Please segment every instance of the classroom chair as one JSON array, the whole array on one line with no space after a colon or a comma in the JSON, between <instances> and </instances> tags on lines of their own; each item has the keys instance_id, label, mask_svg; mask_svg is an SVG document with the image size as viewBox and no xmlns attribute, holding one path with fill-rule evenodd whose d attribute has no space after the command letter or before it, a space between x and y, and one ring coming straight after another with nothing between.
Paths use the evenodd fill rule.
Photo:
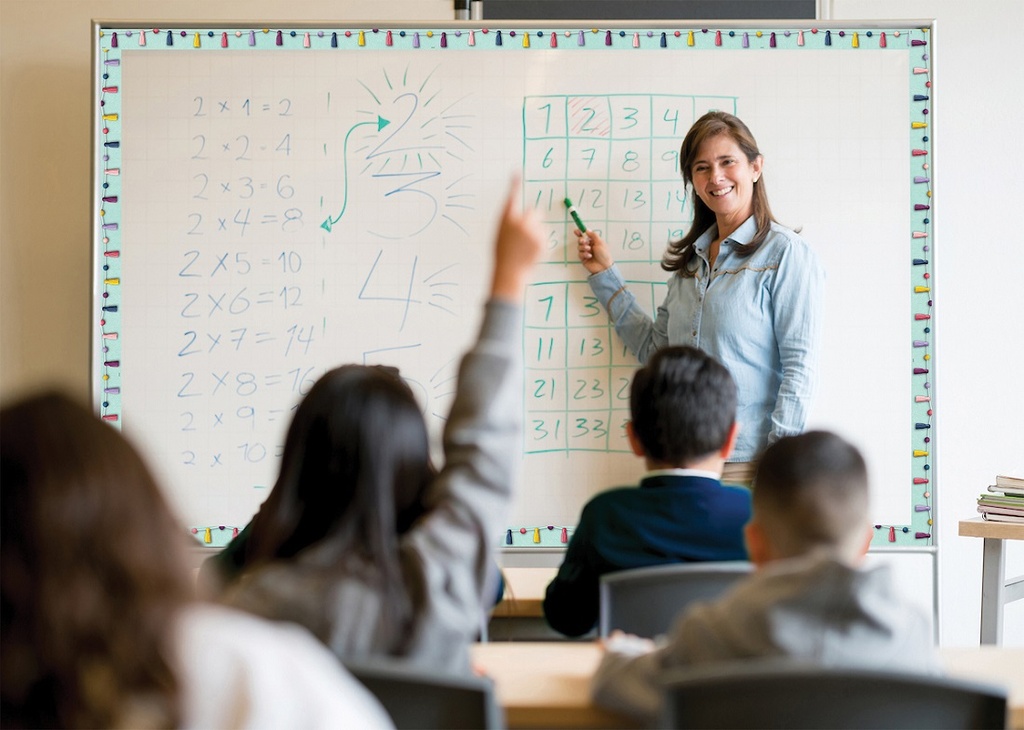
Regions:
<instances>
[{"instance_id":1,"label":"classroom chair","mask_svg":"<svg viewBox=\"0 0 1024 730\"><path fill-rule=\"evenodd\" d=\"M381 703L392 719L398 730L457 730L464 729L501 730L504 726L504 716L496 698L492 680L484 677L452 675L412 667L397 659L375 658L370 660L345 662L346 667Z\"/></svg>"},{"instance_id":2,"label":"classroom chair","mask_svg":"<svg viewBox=\"0 0 1024 730\"><path fill-rule=\"evenodd\" d=\"M614 572L601 575L599 593L599 636L606 637L615 629L639 636L651 638L667 632L680 612L692 601L715 598L752 570L752 565L745 561L707 562L669 564Z\"/></svg>"},{"instance_id":3,"label":"classroom chair","mask_svg":"<svg viewBox=\"0 0 1024 730\"><path fill-rule=\"evenodd\" d=\"M996 686L938 676L885 670L830 668L783 660L751 660L667 672L663 675L664 701L662 727L679 729L704 728L710 729L771 728L836 730L929 728L987 729L1006 727L1007 690Z\"/></svg>"}]
</instances>

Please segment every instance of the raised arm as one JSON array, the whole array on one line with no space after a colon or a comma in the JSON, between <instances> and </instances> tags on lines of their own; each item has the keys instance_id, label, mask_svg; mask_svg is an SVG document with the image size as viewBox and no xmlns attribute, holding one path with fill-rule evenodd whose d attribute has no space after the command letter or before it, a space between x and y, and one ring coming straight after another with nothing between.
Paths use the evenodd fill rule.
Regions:
<instances>
[{"instance_id":1,"label":"raised arm","mask_svg":"<svg viewBox=\"0 0 1024 730\"><path fill-rule=\"evenodd\" d=\"M494 267L490 294L491 298L521 305L524 298L526 285L534 264L539 258L543 245L543 234L535 211L531 209L524 212L519 210L517 200L519 193L520 183L518 179L513 182L511 190L506 200L494 247Z\"/></svg>"},{"instance_id":2,"label":"raised arm","mask_svg":"<svg viewBox=\"0 0 1024 730\"><path fill-rule=\"evenodd\" d=\"M477 342L461 361L456 395L444 432L445 465L427 493L428 517L408 534L403 549L414 551L432 613L451 629L471 638L483 613L484 592L493 562L493 546L497 546L521 455L522 379L522 301L529 274L543 247L543 235L534 211L519 212L516 202L520 191L515 183L506 202L494 245L494 267L489 298Z\"/></svg>"}]
</instances>

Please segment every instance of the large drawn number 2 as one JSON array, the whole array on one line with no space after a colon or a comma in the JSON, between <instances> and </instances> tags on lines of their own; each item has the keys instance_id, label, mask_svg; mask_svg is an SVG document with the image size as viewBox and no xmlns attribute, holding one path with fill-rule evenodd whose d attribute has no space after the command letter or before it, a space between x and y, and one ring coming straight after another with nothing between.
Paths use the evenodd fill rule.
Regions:
<instances>
[{"instance_id":1,"label":"large drawn number 2","mask_svg":"<svg viewBox=\"0 0 1024 730\"><path fill-rule=\"evenodd\" d=\"M400 148L396 147L387 149L381 149L386 145L401 131L412 118L419 106L418 97L413 92L408 92L395 97L395 103L404 98L409 97L412 103L404 119L398 124L393 129L371 152L367 154L366 159L371 160L378 156L415 148Z\"/></svg>"},{"instance_id":2,"label":"large drawn number 2","mask_svg":"<svg viewBox=\"0 0 1024 730\"><path fill-rule=\"evenodd\" d=\"M424 182L440 175L439 170L404 173L374 173L373 178L406 178L405 182L385 193L385 198L399 194L412 194L424 196L430 201L432 208L421 227L413 231L404 232L399 236L393 236L376 233L379 237L396 239L418 234L427 228L436 218L439 207L438 201L432 194L416 187ZM418 96L410 91L395 97L395 103L406 99L410 102L404 118L400 123L395 124L393 130L370 152L366 156L367 160L390 154L424 148L420 145L405 147L390 144L410 121L419 107Z\"/></svg>"}]
</instances>

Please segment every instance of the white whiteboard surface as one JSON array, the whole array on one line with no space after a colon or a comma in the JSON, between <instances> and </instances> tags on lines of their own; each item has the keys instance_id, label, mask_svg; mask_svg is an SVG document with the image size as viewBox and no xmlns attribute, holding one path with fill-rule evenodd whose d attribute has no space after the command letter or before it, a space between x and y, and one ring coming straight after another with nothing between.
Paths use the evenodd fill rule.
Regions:
<instances>
[{"instance_id":1,"label":"white whiteboard surface","mask_svg":"<svg viewBox=\"0 0 1024 730\"><path fill-rule=\"evenodd\" d=\"M876 51L766 48L741 51L615 47L523 49L508 36L505 49L452 47L444 49L224 49L138 48L129 36L120 47L120 308L120 423L155 465L189 525L245 525L272 487L292 407L320 373L344 361L398 365L420 399L432 430L438 431L451 400L456 361L475 335L490 265L488 258L499 206L513 173L524 175L524 204L539 205L552 245L528 293L523 342L526 370L522 471L509 528L574 525L583 502L601 489L635 482L643 465L628 453L619 429L628 412L626 385L636 364L617 341L603 312L595 315L561 200L571 195L587 225L602 231L639 296L649 292L652 312L667 277L658 265L666 242L688 226L689 208L675 164L679 143L693 119L712 107L735 112L750 125L765 156L764 178L777 219L801 230L827 269L826 324L819 393L809 426L832 428L856 442L868 456L873 482L873 516L879 524L910 525L913 438L911 236L910 48Z\"/></svg>"}]
</instances>

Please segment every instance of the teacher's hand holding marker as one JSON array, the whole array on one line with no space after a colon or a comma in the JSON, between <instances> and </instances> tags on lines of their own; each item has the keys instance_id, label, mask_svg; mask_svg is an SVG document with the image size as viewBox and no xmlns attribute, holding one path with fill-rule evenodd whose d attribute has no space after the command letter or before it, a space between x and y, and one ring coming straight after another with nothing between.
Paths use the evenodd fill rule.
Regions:
<instances>
[{"instance_id":1,"label":"teacher's hand holding marker","mask_svg":"<svg viewBox=\"0 0 1024 730\"><path fill-rule=\"evenodd\" d=\"M569 198L565 198L564 203L577 227L573 232L578 238L578 255L580 260L589 273L595 274L610 267L614 262L604 241L598 236L587 229Z\"/></svg>"},{"instance_id":2,"label":"teacher's hand holding marker","mask_svg":"<svg viewBox=\"0 0 1024 730\"><path fill-rule=\"evenodd\" d=\"M590 275L589 284L608 312L619 335L641 362L666 345L690 345L704 350L728 367L739 388L738 420L740 427L737 445L722 477L725 482L750 483L759 453L778 438L803 431L815 387L823 300L824 273L813 250L798 234L775 221L768 202L763 174L764 160L748 127L734 115L715 111L698 118L684 138L679 155L681 174L693 198L694 217L690 229L681 240L669 242L661 267L671 273L665 297L654 318L637 302L603 238L585 227L568 198L565 202L575 223L579 259Z\"/></svg>"}]
</instances>

